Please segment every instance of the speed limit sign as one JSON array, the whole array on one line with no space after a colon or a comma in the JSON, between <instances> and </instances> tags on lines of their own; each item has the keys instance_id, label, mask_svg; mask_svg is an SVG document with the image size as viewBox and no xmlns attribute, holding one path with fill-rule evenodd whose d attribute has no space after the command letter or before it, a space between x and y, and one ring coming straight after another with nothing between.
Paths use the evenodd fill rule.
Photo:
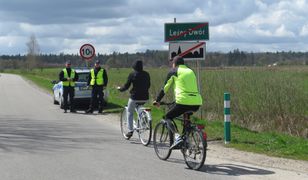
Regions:
<instances>
[{"instance_id":1,"label":"speed limit sign","mask_svg":"<svg viewBox=\"0 0 308 180\"><path fill-rule=\"evenodd\" d=\"M83 59L87 60L91 60L95 55L95 50L94 46L93 46L90 44L85 44L81 46L80 50L80 54Z\"/></svg>"}]
</instances>

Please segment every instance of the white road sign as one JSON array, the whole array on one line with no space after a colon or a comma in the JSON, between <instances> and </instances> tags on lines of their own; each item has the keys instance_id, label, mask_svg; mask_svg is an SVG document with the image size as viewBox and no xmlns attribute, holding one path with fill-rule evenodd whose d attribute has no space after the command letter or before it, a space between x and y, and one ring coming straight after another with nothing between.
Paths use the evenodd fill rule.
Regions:
<instances>
[{"instance_id":1,"label":"white road sign","mask_svg":"<svg viewBox=\"0 0 308 180\"><path fill-rule=\"evenodd\" d=\"M81 46L80 50L80 54L83 59L87 60L91 60L95 55L95 50L94 46L93 46L90 44L85 44Z\"/></svg>"},{"instance_id":2,"label":"white road sign","mask_svg":"<svg viewBox=\"0 0 308 180\"><path fill-rule=\"evenodd\" d=\"M186 60L204 60L205 58L205 42L179 42L171 43L170 41L169 46L169 59L170 59L178 55L183 57L185 61Z\"/></svg>"}]
</instances>

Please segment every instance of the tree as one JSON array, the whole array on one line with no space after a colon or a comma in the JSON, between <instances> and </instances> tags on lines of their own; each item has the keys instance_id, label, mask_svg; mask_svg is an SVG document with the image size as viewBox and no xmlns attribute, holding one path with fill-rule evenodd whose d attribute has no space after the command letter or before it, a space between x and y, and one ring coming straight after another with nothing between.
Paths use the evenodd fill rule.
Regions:
<instances>
[{"instance_id":1,"label":"tree","mask_svg":"<svg viewBox=\"0 0 308 180\"><path fill-rule=\"evenodd\" d=\"M30 38L29 42L26 43L28 50L26 63L27 67L27 70L31 70L40 66L42 67L40 63L39 62L38 56L40 52L40 48L38 43L34 34L30 36Z\"/></svg>"}]
</instances>

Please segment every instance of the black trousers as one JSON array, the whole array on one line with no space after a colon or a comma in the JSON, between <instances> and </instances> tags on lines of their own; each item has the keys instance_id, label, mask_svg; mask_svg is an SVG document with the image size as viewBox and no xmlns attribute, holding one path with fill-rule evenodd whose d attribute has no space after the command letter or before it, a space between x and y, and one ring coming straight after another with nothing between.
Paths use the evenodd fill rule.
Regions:
<instances>
[{"instance_id":1,"label":"black trousers","mask_svg":"<svg viewBox=\"0 0 308 180\"><path fill-rule=\"evenodd\" d=\"M63 86L63 94L64 106L64 110L67 110L68 108L68 95L70 98L70 109L73 110L74 110L74 96L75 94L74 87L68 86Z\"/></svg>"},{"instance_id":2,"label":"black trousers","mask_svg":"<svg viewBox=\"0 0 308 180\"><path fill-rule=\"evenodd\" d=\"M172 119L179 116L188 111L196 111L198 110L200 106L198 105L187 105L175 104L175 106L174 106L169 110L165 116L166 119Z\"/></svg>"},{"instance_id":3,"label":"black trousers","mask_svg":"<svg viewBox=\"0 0 308 180\"><path fill-rule=\"evenodd\" d=\"M198 105L187 105L175 104L175 106L174 106L169 110L165 116L166 120L167 119L173 120L172 119L177 117L183 114L188 111L194 111L194 112L198 110L200 106ZM173 124L169 121L167 121L168 125L171 129L172 132L175 133L177 132L176 129Z\"/></svg>"},{"instance_id":4,"label":"black trousers","mask_svg":"<svg viewBox=\"0 0 308 180\"><path fill-rule=\"evenodd\" d=\"M90 110L91 109L93 110L96 104L98 104L99 111L100 110L102 110L104 104L104 100L103 96L104 98L103 87L101 86L93 86L91 98Z\"/></svg>"}]
</instances>

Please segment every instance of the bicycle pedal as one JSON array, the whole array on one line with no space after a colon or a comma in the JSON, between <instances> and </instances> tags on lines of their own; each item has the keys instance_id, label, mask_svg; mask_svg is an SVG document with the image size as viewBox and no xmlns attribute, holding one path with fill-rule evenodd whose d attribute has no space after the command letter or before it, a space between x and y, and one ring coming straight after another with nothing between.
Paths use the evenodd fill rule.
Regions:
<instances>
[{"instance_id":1,"label":"bicycle pedal","mask_svg":"<svg viewBox=\"0 0 308 180\"><path fill-rule=\"evenodd\" d=\"M173 144L169 149L171 150L182 149L183 145L183 141L180 142L176 144Z\"/></svg>"}]
</instances>

